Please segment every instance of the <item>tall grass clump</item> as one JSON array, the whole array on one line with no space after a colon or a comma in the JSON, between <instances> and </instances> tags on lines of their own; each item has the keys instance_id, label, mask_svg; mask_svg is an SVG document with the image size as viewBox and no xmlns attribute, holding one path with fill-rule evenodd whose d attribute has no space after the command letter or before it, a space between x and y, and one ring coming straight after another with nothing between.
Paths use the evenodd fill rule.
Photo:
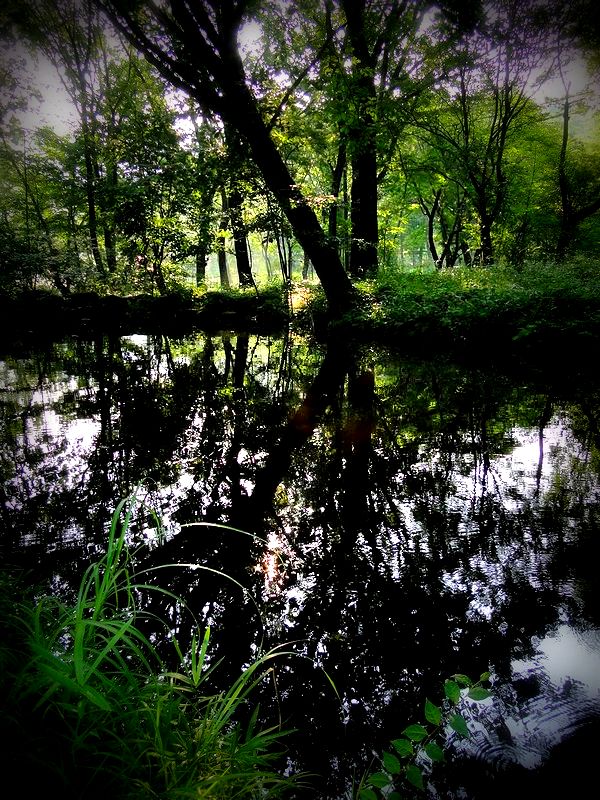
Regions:
<instances>
[{"instance_id":1,"label":"tall grass clump","mask_svg":"<svg viewBox=\"0 0 600 800\"><path fill-rule=\"evenodd\" d=\"M20 797L54 794L63 798L259 798L281 797L299 783L299 778L281 777L273 769L282 732L274 728L260 729L249 703L253 691L268 673L271 661L284 652L279 649L267 652L253 662L227 690L216 691L212 682L219 663L208 665L210 631L198 629L187 652L183 652L167 623L147 616L137 603L142 591L160 591L175 602L182 602L168 591L134 581L126 541L135 503L131 498L119 504L112 518L106 554L86 569L75 600L69 603L49 595L38 597L6 574L2 579L0 608L5 636L0 647L0 663L3 700L2 733L5 783L19 788ZM152 627L158 639L171 641L173 653L168 668L154 643L154 636L143 632Z\"/></svg>"}]
</instances>

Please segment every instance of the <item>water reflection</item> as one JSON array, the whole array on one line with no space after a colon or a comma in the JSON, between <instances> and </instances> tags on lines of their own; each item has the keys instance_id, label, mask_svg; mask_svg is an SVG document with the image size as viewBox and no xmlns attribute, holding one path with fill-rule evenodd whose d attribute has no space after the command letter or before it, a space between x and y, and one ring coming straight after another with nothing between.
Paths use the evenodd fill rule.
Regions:
<instances>
[{"instance_id":1,"label":"water reflection","mask_svg":"<svg viewBox=\"0 0 600 800\"><path fill-rule=\"evenodd\" d=\"M173 341L150 337L65 342L44 355L7 359L2 365L2 544L6 561L31 571L31 580L59 578L73 586L91 557L103 546L108 516L120 498L141 484L143 497L164 519L166 542L161 544L152 519L142 516L132 534L139 570L175 561L224 571L247 590L213 572L178 567L152 574L182 595L214 631L214 657L225 656L221 680L233 678L257 649L292 640L299 658L280 663L262 698L263 713L300 730L289 742L289 762L323 775L315 796L342 798L350 780L419 713L425 696L439 698L443 679L452 673L493 670L500 691L494 704L474 711L478 734L474 751L455 746L457 770L448 767L439 779L443 796L460 796L465 774L478 775L471 762L482 765L483 790L470 778L466 797L489 796L489 771L539 767L565 735L579 730L599 709L598 687L589 683L599 654L600 605L595 570L598 559L599 460L598 385L592 379L542 375L518 379L486 369L468 370L443 362L406 362L368 348L358 351L334 341L321 353L302 340L223 335ZM576 640L581 656L557 673L555 652L572 652ZM181 638L191 631L191 620L177 619L178 608L154 609L171 615ZM337 699L319 666L333 678L342 700ZM257 534L257 539L222 527L223 523Z\"/></svg>"}]
</instances>

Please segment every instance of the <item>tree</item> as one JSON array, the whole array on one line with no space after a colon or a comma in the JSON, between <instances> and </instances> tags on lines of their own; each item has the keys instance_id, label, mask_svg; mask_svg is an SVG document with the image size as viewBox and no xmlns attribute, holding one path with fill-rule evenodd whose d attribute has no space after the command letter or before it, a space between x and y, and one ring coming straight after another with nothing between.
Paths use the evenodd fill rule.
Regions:
<instances>
[{"instance_id":1,"label":"tree","mask_svg":"<svg viewBox=\"0 0 600 800\"><path fill-rule=\"evenodd\" d=\"M97 189L98 160L97 153L96 105L98 97L98 72L100 65L100 52L103 46L102 30L99 13L91 0L61 0L55 3L48 0L27 0L23 3L13 3L10 7L13 21L26 39L35 44L55 67L63 85L78 114L83 147L89 235L92 254L99 276L106 276L107 267L113 269L115 262L110 228L104 228L106 250L103 255L100 243L102 228L98 206Z\"/></svg>"},{"instance_id":2,"label":"tree","mask_svg":"<svg viewBox=\"0 0 600 800\"><path fill-rule=\"evenodd\" d=\"M555 252L559 259L564 258L571 249L581 225L600 210L600 193L598 188L599 163L595 148L587 146L573 137L571 128L574 113L590 110L586 103L594 93L591 85L574 87L572 79L573 73L578 73L576 82L582 84L581 77L587 74L587 81L592 82L592 75L597 79L600 66L600 28L592 0L551 0L538 10L538 24L545 34L552 47L553 69L559 80L562 91L561 99L547 98L548 110L552 113L558 109L561 122L561 138L556 167L556 181L558 185L559 228Z\"/></svg>"},{"instance_id":3,"label":"tree","mask_svg":"<svg viewBox=\"0 0 600 800\"><path fill-rule=\"evenodd\" d=\"M80 268L80 253L81 241L79 221L85 202L79 190L75 173L79 157L78 143L58 135L48 128L41 128L31 134L14 121L6 130L0 130L0 161L1 165L0 200L3 233L2 260L3 284L12 283L14 287L33 288L40 282L49 282L63 294L67 294L92 276Z\"/></svg>"},{"instance_id":4,"label":"tree","mask_svg":"<svg viewBox=\"0 0 600 800\"><path fill-rule=\"evenodd\" d=\"M226 196L221 186L220 196L222 207L222 213L218 223L214 206L216 196L222 183L223 162L225 157L220 134L214 121L201 116L196 108L189 106L187 116L192 124L194 132L191 149L194 165L193 205L187 212L197 233L196 245L191 247L191 251L195 255L196 271L196 285L200 286L206 283L206 270L208 255L212 249L217 249L221 286L225 289L230 288L223 237L219 232L225 230L227 223L227 205Z\"/></svg>"},{"instance_id":5,"label":"tree","mask_svg":"<svg viewBox=\"0 0 600 800\"><path fill-rule=\"evenodd\" d=\"M477 215L479 234L475 256L480 263L488 265L494 262L494 230L505 209L510 185L507 154L511 138L531 104L530 95L533 91L534 72L541 67L545 40L543 30L527 16L530 9L521 6L514 0L486 5L487 15L477 30L463 41L461 56L462 61L455 70L452 84L443 92L437 91L435 105L425 113L416 113L416 121L442 156L445 172L462 189Z\"/></svg>"},{"instance_id":6,"label":"tree","mask_svg":"<svg viewBox=\"0 0 600 800\"><path fill-rule=\"evenodd\" d=\"M569 157L569 125L572 105L568 87L563 101L562 120L562 140L558 163L558 182L560 194L560 229L556 248L558 259L564 259L576 238L578 228L584 221L600 211L600 189L598 183L598 177L600 173L600 157L597 153L594 157L589 151L583 158Z\"/></svg>"},{"instance_id":7,"label":"tree","mask_svg":"<svg viewBox=\"0 0 600 800\"><path fill-rule=\"evenodd\" d=\"M238 46L237 38L244 16L252 7L248 0L217 2L206 0L192 5L180 0L171 0L167 6L133 4L119 0L100 0L100 4L124 35L139 49L167 80L196 100L205 111L215 114L226 124L236 131L248 147L268 189L273 193L289 221L295 236L309 257L321 282L331 309L339 312L352 304L354 291L335 248L325 234L314 211L298 187L272 138L244 69Z\"/></svg>"},{"instance_id":8,"label":"tree","mask_svg":"<svg viewBox=\"0 0 600 800\"><path fill-rule=\"evenodd\" d=\"M99 104L97 125L100 135L99 197L105 218L110 218L125 263L121 280L145 289L150 279L163 295L169 288L165 268L197 252L198 232L191 227L187 219L188 211L194 211L193 218L199 217L195 207L200 200L196 188L204 184L199 153L191 153L183 147L175 127L176 111L166 102L164 85L146 61L131 52L126 58L111 63L103 102Z\"/></svg>"},{"instance_id":9,"label":"tree","mask_svg":"<svg viewBox=\"0 0 600 800\"><path fill-rule=\"evenodd\" d=\"M423 138L417 136L410 139L407 147L400 149L399 158L403 180L408 182L408 191L426 219L427 235L427 244L431 258L437 269L450 268L456 265L460 257L466 263L470 263L470 248L468 242L468 228L472 228L467 201L466 192L452 169L452 165L444 157L444 152Z\"/></svg>"}]
</instances>

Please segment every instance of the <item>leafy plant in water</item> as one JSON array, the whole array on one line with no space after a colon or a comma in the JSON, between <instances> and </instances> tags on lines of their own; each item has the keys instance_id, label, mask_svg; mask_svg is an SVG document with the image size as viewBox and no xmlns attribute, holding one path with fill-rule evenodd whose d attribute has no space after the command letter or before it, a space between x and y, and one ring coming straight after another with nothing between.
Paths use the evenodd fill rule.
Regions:
<instances>
[{"instance_id":1,"label":"leafy plant in water","mask_svg":"<svg viewBox=\"0 0 600 800\"><path fill-rule=\"evenodd\" d=\"M491 696L491 691L483 685L489 682L490 673L484 671L477 682L462 674L455 674L445 681L444 687L445 701L439 706L426 699L424 709L424 721L410 724L402 732L402 736L391 741L392 750L383 752L381 758L381 768L364 776L355 793L356 800L377 800L381 798L395 800L415 794L415 790L424 791L426 778L423 769L419 764L425 762L433 763L445 761L444 740L448 728L463 738L469 738L470 732L465 718L458 710L458 704L465 697L479 702Z\"/></svg>"}]
</instances>

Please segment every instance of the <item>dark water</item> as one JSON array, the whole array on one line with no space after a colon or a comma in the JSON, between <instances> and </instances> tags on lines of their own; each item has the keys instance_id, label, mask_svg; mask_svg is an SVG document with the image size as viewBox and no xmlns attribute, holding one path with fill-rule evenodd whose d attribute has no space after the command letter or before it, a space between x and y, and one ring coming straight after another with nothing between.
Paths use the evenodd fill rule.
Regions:
<instances>
[{"instance_id":1,"label":"dark water","mask_svg":"<svg viewBox=\"0 0 600 800\"><path fill-rule=\"evenodd\" d=\"M217 678L226 685L257 652L286 642L296 655L279 659L271 680L258 690L264 721L298 729L287 741L285 764L319 774L309 795L337 800L409 722L421 720L424 698L441 701L443 680L453 673L493 672L494 698L463 707L475 734L469 744L451 739L448 764L432 774L431 797L563 797L585 779L589 755L599 742L600 696L600 455L600 380L591 368L568 374L531 369L512 374L437 361L413 362L371 348L352 349L339 342L318 349L303 340L201 335L180 341L140 336L91 342L73 340L5 358L0 364L2 507L2 561L68 596L89 562L103 550L109 518L119 500L136 489L145 507L159 513L165 529L159 530L152 515L140 512L130 534L140 569L175 562L207 566L230 577L189 567L162 569L156 578L184 597L203 623L211 624L213 658L224 656ZM193 623L174 608L154 609L173 616L173 627L184 640ZM260 536L264 542L214 524L228 524Z\"/></svg>"}]
</instances>

